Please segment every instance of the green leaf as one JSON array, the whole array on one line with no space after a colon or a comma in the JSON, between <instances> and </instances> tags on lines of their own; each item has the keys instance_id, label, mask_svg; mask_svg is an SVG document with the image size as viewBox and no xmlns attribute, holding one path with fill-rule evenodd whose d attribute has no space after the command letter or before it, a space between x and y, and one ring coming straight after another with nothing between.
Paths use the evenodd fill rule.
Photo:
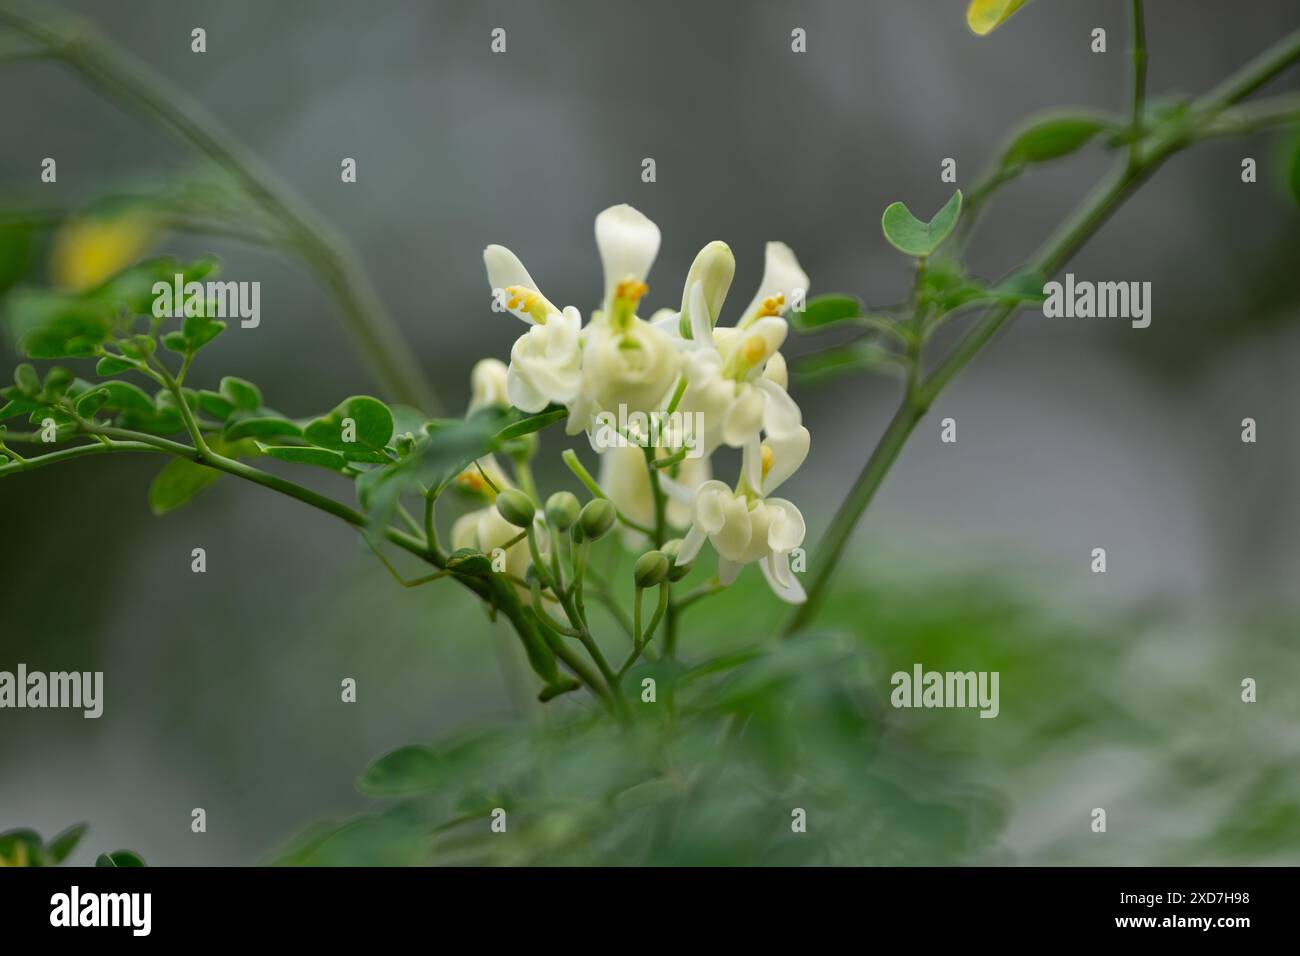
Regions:
<instances>
[{"instance_id":1,"label":"green leaf","mask_svg":"<svg viewBox=\"0 0 1300 956\"><path fill-rule=\"evenodd\" d=\"M399 748L377 759L365 772L356 785L363 794L374 796L394 796L427 791L437 788L444 778L441 761L432 749L426 746L413 745Z\"/></svg>"},{"instance_id":2,"label":"green leaf","mask_svg":"<svg viewBox=\"0 0 1300 956\"><path fill-rule=\"evenodd\" d=\"M262 408L254 411L238 410L231 416L222 437L229 442L245 438L264 439L268 438L301 437L303 433L302 428L294 422L269 409Z\"/></svg>"},{"instance_id":3,"label":"green leaf","mask_svg":"<svg viewBox=\"0 0 1300 956\"><path fill-rule=\"evenodd\" d=\"M1002 160L1004 168L1049 161L1071 154L1084 146L1100 133L1114 127L1114 123L1107 118L1094 114L1056 114L1032 121L1014 137L1006 149Z\"/></svg>"},{"instance_id":4,"label":"green leaf","mask_svg":"<svg viewBox=\"0 0 1300 956\"><path fill-rule=\"evenodd\" d=\"M952 197L935 215L928 223L919 221L902 202L896 202L887 207L882 216L882 229L888 241L905 254L916 257L928 256L947 238L955 226L961 209L962 197L961 190L957 190Z\"/></svg>"},{"instance_id":5,"label":"green leaf","mask_svg":"<svg viewBox=\"0 0 1300 956\"><path fill-rule=\"evenodd\" d=\"M122 850L111 853L100 854L96 860L95 867L145 867L145 863L140 855L128 850Z\"/></svg>"},{"instance_id":6,"label":"green leaf","mask_svg":"<svg viewBox=\"0 0 1300 956\"><path fill-rule=\"evenodd\" d=\"M219 385L220 395L232 404L235 408L253 410L262 407L262 394L259 388L251 382L232 376L227 376L222 379Z\"/></svg>"},{"instance_id":7,"label":"green leaf","mask_svg":"<svg viewBox=\"0 0 1300 956\"><path fill-rule=\"evenodd\" d=\"M845 322L863 316L864 310L860 300L851 296L835 294L828 294L815 297L807 302L803 311L790 311L789 318L791 326L797 331L810 331Z\"/></svg>"},{"instance_id":8,"label":"green leaf","mask_svg":"<svg viewBox=\"0 0 1300 956\"><path fill-rule=\"evenodd\" d=\"M110 377L130 371L137 367L129 361L111 355L102 357L96 365L96 373L103 377ZM163 342L166 344L166 337Z\"/></svg>"},{"instance_id":9,"label":"green leaf","mask_svg":"<svg viewBox=\"0 0 1300 956\"><path fill-rule=\"evenodd\" d=\"M474 577L486 577L493 572L491 559L481 552L470 548L461 548L452 553L449 557L447 563L447 568L458 574Z\"/></svg>"},{"instance_id":10,"label":"green leaf","mask_svg":"<svg viewBox=\"0 0 1300 956\"><path fill-rule=\"evenodd\" d=\"M38 833L29 829L17 829L0 833L0 865L34 867L45 865L45 855L43 841Z\"/></svg>"},{"instance_id":11,"label":"green leaf","mask_svg":"<svg viewBox=\"0 0 1300 956\"><path fill-rule=\"evenodd\" d=\"M173 352L180 354L186 354L191 351L189 341L183 333L179 331L171 331L162 336L161 342L164 347Z\"/></svg>"},{"instance_id":12,"label":"green leaf","mask_svg":"<svg viewBox=\"0 0 1300 956\"><path fill-rule=\"evenodd\" d=\"M313 421L306 426L303 433L305 438L316 446L339 452L350 460L382 463L389 460L383 451L393 436L393 416L387 406L379 400L368 396L354 396L345 400L328 415Z\"/></svg>"},{"instance_id":13,"label":"green leaf","mask_svg":"<svg viewBox=\"0 0 1300 956\"><path fill-rule=\"evenodd\" d=\"M14 376L15 383L22 394L33 398L40 394L42 386L40 377L35 368L26 362L15 367Z\"/></svg>"},{"instance_id":14,"label":"green leaf","mask_svg":"<svg viewBox=\"0 0 1300 956\"><path fill-rule=\"evenodd\" d=\"M105 407L151 417L157 414L157 409L153 400L147 393L133 383L121 381L109 381L101 384L98 388L107 391L110 395Z\"/></svg>"},{"instance_id":15,"label":"green leaf","mask_svg":"<svg viewBox=\"0 0 1300 956\"><path fill-rule=\"evenodd\" d=\"M60 863L70 855L81 840L88 828L87 824L79 823L68 828L51 840L45 847L45 854L52 865Z\"/></svg>"},{"instance_id":16,"label":"green leaf","mask_svg":"<svg viewBox=\"0 0 1300 956\"><path fill-rule=\"evenodd\" d=\"M199 408L205 413L220 421L225 421L236 411L236 406L222 394L208 390L201 390L197 393L196 401Z\"/></svg>"},{"instance_id":17,"label":"green leaf","mask_svg":"<svg viewBox=\"0 0 1300 956\"><path fill-rule=\"evenodd\" d=\"M859 371L881 371L897 374L901 371L895 354L872 342L859 340L845 345L831 348L804 356L795 363L795 372L800 381L807 383L820 383Z\"/></svg>"},{"instance_id":18,"label":"green leaf","mask_svg":"<svg viewBox=\"0 0 1300 956\"><path fill-rule=\"evenodd\" d=\"M31 358L93 357L98 347L109 339L113 331L116 314L112 307L104 303L61 292L23 288L13 291L8 298L8 319L21 352Z\"/></svg>"},{"instance_id":19,"label":"green leaf","mask_svg":"<svg viewBox=\"0 0 1300 956\"><path fill-rule=\"evenodd\" d=\"M153 481L149 490L149 504L154 514L160 516L174 510L187 502L205 488L217 480L222 475L219 471L183 458L176 458L166 464Z\"/></svg>"},{"instance_id":20,"label":"green leaf","mask_svg":"<svg viewBox=\"0 0 1300 956\"><path fill-rule=\"evenodd\" d=\"M226 322L201 316L188 316L184 319L183 328L183 335L188 342L190 351L195 352L213 340L227 328Z\"/></svg>"},{"instance_id":21,"label":"green leaf","mask_svg":"<svg viewBox=\"0 0 1300 956\"><path fill-rule=\"evenodd\" d=\"M345 469L350 462L341 454L321 448L305 446L270 446L258 444L260 451L273 458L290 463L311 465L338 471Z\"/></svg>"},{"instance_id":22,"label":"green leaf","mask_svg":"<svg viewBox=\"0 0 1300 956\"><path fill-rule=\"evenodd\" d=\"M76 401L76 408L79 415L87 419L92 419L97 412L107 404L111 394L106 389L98 388L81 395Z\"/></svg>"},{"instance_id":23,"label":"green leaf","mask_svg":"<svg viewBox=\"0 0 1300 956\"><path fill-rule=\"evenodd\" d=\"M549 408L541 412L526 417L504 428L496 434L495 441L502 443L534 433L554 423L567 418L569 410L562 408Z\"/></svg>"}]
</instances>

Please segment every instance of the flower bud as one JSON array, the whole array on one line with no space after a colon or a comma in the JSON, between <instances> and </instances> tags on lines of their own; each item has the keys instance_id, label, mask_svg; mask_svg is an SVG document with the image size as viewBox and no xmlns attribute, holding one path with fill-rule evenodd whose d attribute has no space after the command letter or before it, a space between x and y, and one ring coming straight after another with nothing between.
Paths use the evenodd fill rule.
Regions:
<instances>
[{"instance_id":1,"label":"flower bud","mask_svg":"<svg viewBox=\"0 0 1300 956\"><path fill-rule=\"evenodd\" d=\"M660 551L651 551L642 555L637 561L634 567L634 577L637 588L648 588L661 584L668 575L669 567L669 557Z\"/></svg>"},{"instance_id":2,"label":"flower bud","mask_svg":"<svg viewBox=\"0 0 1300 956\"><path fill-rule=\"evenodd\" d=\"M578 520L581 509L580 503L575 495L567 491L560 491L550 496L546 504L545 512L547 523L558 531L566 531Z\"/></svg>"},{"instance_id":3,"label":"flower bud","mask_svg":"<svg viewBox=\"0 0 1300 956\"><path fill-rule=\"evenodd\" d=\"M531 526L535 513L535 506L529 497L523 492L517 489L506 489L499 494L496 501L497 510L505 520L516 527L525 528Z\"/></svg>"},{"instance_id":4,"label":"flower bud","mask_svg":"<svg viewBox=\"0 0 1300 956\"><path fill-rule=\"evenodd\" d=\"M597 540L610 530L616 518L614 506L606 499L598 498L587 503L582 509L580 515L580 521L584 536L589 540Z\"/></svg>"},{"instance_id":5,"label":"flower bud","mask_svg":"<svg viewBox=\"0 0 1300 956\"><path fill-rule=\"evenodd\" d=\"M677 554L682 544L682 539L674 539L665 543L661 550L669 558L669 565L667 577L670 582L676 582L687 576L693 568L693 561L678 565Z\"/></svg>"}]
</instances>

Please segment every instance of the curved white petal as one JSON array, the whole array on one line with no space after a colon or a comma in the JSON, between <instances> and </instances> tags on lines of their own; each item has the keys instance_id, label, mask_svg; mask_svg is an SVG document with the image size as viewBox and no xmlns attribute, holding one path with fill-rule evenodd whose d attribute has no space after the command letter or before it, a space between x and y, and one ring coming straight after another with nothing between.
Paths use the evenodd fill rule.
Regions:
<instances>
[{"instance_id":1,"label":"curved white petal","mask_svg":"<svg viewBox=\"0 0 1300 956\"><path fill-rule=\"evenodd\" d=\"M783 387L768 378L760 376L751 383L765 396L762 418L763 429L769 437L790 433L798 430L802 424L802 414L797 404Z\"/></svg>"},{"instance_id":2,"label":"curved white petal","mask_svg":"<svg viewBox=\"0 0 1300 956\"><path fill-rule=\"evenodd\" d=\"M597 215L595 223L595 236L604 272L604 311L610 313L614 289L620 282L630 279L644 281L656 257L660 242L660 229L642 213L629 205L623 204L608 208Z\"/></svg>"},{"instance_id":3,"label":"curved white petal","mask_svg":"<svg viewBox=\"0 0 1300 956\"><path fill-rule=\"evenodd\" d=\"M483 256L490 286L494 295L510 286L521 286L540 293L539 287L515 254L506 247L494 244L486 247ZM526 322L532 323L536 320L525 313L521 313L515 313Z\"/></svg>"},{"instance_id":4,"label":"curved white petal","mask_svg":"<svg viewBox=\"0 0 1300 956\"><path fill-rule=\"evenodd\" d=\"M781 242L767 242L765 250L765 265L763 277L756 295L744 311L736 325L746 324L756 313L766 298L779 294L785 297L786 307L790 304L795 289L803 289L806 295L809 284L808 276L802 269L790 247Z\"/></svg>"},{"instance_id":5,"label":"curved white petal","mask_svg":"<svg viewBox=\"0 0 1300 956\"><path fill-rule=\"evenodd\" d=\"M680 564L685 564L694 560L700 551L703 544L707 539L705 532L697 525L692 525L679 548L676 560Z\"/></svg>"},{"instance_id":6,"label":"curved white petal","mask_svg":"<svg viewBox=\"0 0 1300 956\"><path fill-rule=\"evenodd\" d=\"M756 432L752 438L745 442L742 453L742 477L748 488L761 493L763 480L762 469L762 449L759 437Z\"/></svg>"},{"instance_id":7,"label":"curved white petal","mask_svg":"<svg viewBox=\"0 0 1300 956\"><path fill-rule=\"evenodd\" d=\"M722 530L726 521L726 504L734 499L731 489L721 481L711 480L703 483L695 490L693 507L695 523L705 534L712 535Z\"/></svg>"},{"instance_id":8,"label":"curved white petal","mask_svg":"<svg viewBox=\"0 0 1300 956\"><path fill-rule=\"evenodd\" d=\"M806 594L802 586L789 570L787 557L781 553L762 559L759 563L765 578L775 594L788 603L798 604L806 602Z\"/></svg>"}]
</instances>

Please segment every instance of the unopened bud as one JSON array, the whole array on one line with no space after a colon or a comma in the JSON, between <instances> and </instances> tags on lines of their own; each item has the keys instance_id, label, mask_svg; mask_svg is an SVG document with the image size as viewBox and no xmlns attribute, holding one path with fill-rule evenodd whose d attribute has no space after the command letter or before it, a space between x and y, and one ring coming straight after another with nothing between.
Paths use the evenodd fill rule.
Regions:
<instances>
[{"instance_id":1,"label":"unopened bud","mask_svg":"<svg viewBox=\"0 0 1300 956\"><path fill-rule=\"evenodd\" d=\"M516 527L525 528L531 526L535 515L535 506L529 497L523 492L517 489L508 489L503 491L497 496L496 504L498 511L505 520Z\"/></svg>"},{"instance_id":2,"label":"unopened bud","mask_svg":"<svg viewBox=\"0 0 1300 956\"><path fill-rule=\"evenodd\" d=\"M567 491L560 491L550 496L546 504L545 512L547 523L556 530L562 532L568 530L578 520L581 510L580 503L575 495Z\"/></svg>"},{"instance_id":3,"label":"unopened bud","mask_svg":"<svg viewBox=\"0 0 1300 956\"><path fill-rule=\"evenodd\" d=\"M597 498L587 503L581 510L580 521L584 536L589 540L597 540L610 530L615 520L616 515L614 507L607 499Z\"/></svg>"},{"instance_id":4,"label":"unopened bud","mask_svg":"<svg viewBox=\"0 0 1300 956\"><path fill-rule=\"evenodd\" d=\"M647 588L659 585L667 577L669 569L669 560L667 555L660 551L651 551L642 555L637 561L634 568L634 579L638 588Z\"/></svg>"}]
</instances>

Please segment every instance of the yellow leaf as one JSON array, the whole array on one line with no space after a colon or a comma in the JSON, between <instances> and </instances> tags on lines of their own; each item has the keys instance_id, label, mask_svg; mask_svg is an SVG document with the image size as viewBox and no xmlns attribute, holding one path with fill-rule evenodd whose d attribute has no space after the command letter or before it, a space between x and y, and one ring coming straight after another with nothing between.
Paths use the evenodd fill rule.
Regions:
<instances>
[{"instance_id":1,"label":"yellow leaf","mask_svg":"<svg viewBox=\"0 0 1300 956\"><path fill-rule=\"evenodd\" d=\"M976 35L985 36L1003 23L1029 0L971 0L967 13L968 26Z\"/></svg>"},{"instance_id":2,"label":"yellow leaf","mask_svg":"<svg viewBox=\"0 0 1300 956\"><path fill-rule=\"evenodd\" d=\"M94 287L141 257L156 237L156 228L150 220L138 215L126 215L114 218L91 217L71 220L63 226L55 237L50 266L52 282L58 287L73 291Z\"/></svg>"}]
</instances>

